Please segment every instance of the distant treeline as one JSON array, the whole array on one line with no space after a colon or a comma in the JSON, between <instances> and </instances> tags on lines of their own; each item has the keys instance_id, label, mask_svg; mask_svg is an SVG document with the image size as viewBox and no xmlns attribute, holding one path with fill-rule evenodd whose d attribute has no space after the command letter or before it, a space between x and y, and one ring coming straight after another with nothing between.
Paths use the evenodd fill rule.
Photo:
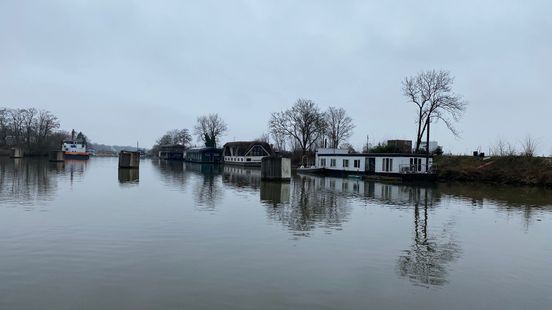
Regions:
<instances>
[{"instance_id":1,"label":"distant treeline","mask_svg":"<svg viewBox=\"0 0 552 310\"><path fill-rule=\"evenodd\" d=\"M32 108L20 108L16 109L10 108L0 107L0 148L5 149L13 147L21 147L29 154L41 154L47 152L48 150L58 148L62 140L66 138L69 134L59 130L60 124L58 118L49 111Z\"/></svg>"}]
</instances>

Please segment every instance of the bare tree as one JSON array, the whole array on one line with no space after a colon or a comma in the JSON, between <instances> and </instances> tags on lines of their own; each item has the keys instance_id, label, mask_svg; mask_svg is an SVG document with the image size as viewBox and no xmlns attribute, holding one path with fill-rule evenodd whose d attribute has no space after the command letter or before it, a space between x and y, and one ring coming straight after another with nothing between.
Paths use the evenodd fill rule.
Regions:
<instances>
[{"instance_id":1,"label":"bare tree","mask_svg":"<svg viewBox=\"0 0 552 310\"><path fill-rule=\"evenodd\" d=\"M515 146L510 143L505 141L503 138L499 138L496 143L492 146L490 148L490 152L492 156L498 156L502 157L509 156L515 156L517 155L517 151Z\"/></svg>"},{"instance_id":2,"label":"bare tree","mask_svg":"<svg viewBox=\"0 0 552 310\"><path fill-rule=\"evenodd\" d=\"M352 134L353 130L355 127L351 119L343 108L329 107L325 114L325 120L327 127L326 133L329 139L331 149L332 148L338 148L342 142L345 142Z\"/></svg>"},{"instance_id":3,"label":"bare tree","mask_svg":"<svg viewBox=\"0 0 552 310\"><path fill-rule=\"evenodd\" d=\"M535 156L537 148L537 142L529 135L527 135L521 144L522 146L522 153L524 156L531 157Z\"/></svg>"},{"instance_id":4,"label":"bare tree","mask_svg":"<svg viewBox=\"0 0 552 310\"><path fill-rule=\"evenodd\" d=\"M271 136L273 141L274 141L274 145L277 151L286 151L287 139L286 135L283 134L279 132L271 132L270 135Z\"/></svg>"},{"instance_id":5,"label":"bare tree","mask_svg":"<svg viewBox=\"0 0 552 310\"><path fill-rule=\"evenodd\" d=\"M466 108L467 104L461 97L452 91L452 87L454 80L448 71L438 71L433 70L422 72L415 76L406 78L403 82L403 93L409 100L417 106L417 117L418 129L417 133L415 151L419 152L421 142L425 133L429 139L431 123L439 120L443 121L447 127L455 136L459 135L458 130L454 127L454 123L460 119Z\"/></svg>"},{"instance_id":6,"label":"bare tree","mask_svg":"<svg viewBox=\"0 0 552 310\"><path fill-rule=\"evenodd\" d=\"M219 143L220 136L224 135L227 130L227 125L218 114L209 114L209 115L198 117L194 132L197 136L199 140L204 142L206 146L211 147L216 147L217 143Z\"/></svg>"},{"instance_id":7,"label":"bare tree","mask_svg":"<svg viewBox=\"0 0 552 310\"><path fill-rule=\"evenodd\" d=\"M313 101L306 99L298 99L292 108L281 112L272 113L269 123L269 127L272 134L289 137L292 141L297 143L303 157L320 138L324 134L326 127L323 113L319 109Z\"/></svg>"},{"instance_id":8,"label":"bare tree","mask_svg":"<svg viewBox=\"0 0 552 310\"><path fill-rule=\"evenodd\" d=\"M447 127L456 137L459 133L454 125L462 116L466 108L467 104L460 95L455 94L452 89L454 79L448 71L438 71L433 70L420 73L417 76L406 78L403 84L403 93L413 102L418 106L418 132L415 152L419 151L422 138L425 132L426 138L426 169L429 169L429 162L430 150L429 146L430 138L430 129L431 123L439 120L444 122Z\"/></svg>"}]
</instances>

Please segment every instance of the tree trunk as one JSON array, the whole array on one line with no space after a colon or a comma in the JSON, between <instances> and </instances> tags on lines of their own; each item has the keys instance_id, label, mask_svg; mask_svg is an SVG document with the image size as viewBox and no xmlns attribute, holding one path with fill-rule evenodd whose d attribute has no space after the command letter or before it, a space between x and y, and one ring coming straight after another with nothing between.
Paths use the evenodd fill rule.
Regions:
<instances>
[{"instance_id":1,"label":"tree trunk","mask_svg":"<svg viewBox=\"0 0 552 310\"><path fill-rule=\"evenodd\" d=\"M418 153L419 151L420 146L422 137L422 110L420 107L419 114L418 125L418 129L416 141L415 153Z\"/></svg>"},{"instance_id":2,"label":"tree trunk","mask_svg":"<svg viewBox=\"0 0 552 310\"><path fill-rule=\"evenodd\" d=\"M429 165L430 149L429 145L430 141L430 118L428 115L427 122L427 127L426 148L426 172L429 172Z\"/></svg>"}]
</instances>

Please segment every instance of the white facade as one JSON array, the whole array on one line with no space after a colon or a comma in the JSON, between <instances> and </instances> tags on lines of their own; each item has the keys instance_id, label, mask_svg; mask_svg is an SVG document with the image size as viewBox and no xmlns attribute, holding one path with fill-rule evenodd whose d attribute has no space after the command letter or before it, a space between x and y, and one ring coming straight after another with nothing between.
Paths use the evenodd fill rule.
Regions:
<instances>
[{"instance_id":1,"label":"white facade","mask_svg":"<svg viewBox=\"0 0 552 310\"><path fill-rule=\"evenodd\" d=\"M87 152L85 144L80 142L72 141L64 141L62 145L62 151L66 153L72 154L73 153L78 154L85 153Z\"/></svg>"},{"instance_id":2,"label":"white facade","mask_svg":"<svg viewBox=\"0 0 552 310\"><path fill-rule=\"evenodd\" d=\"M261 166L262 157L263 158L268 156L272 153L260 144L254 144L245 154L236 154L234 148L230 147L224 153L224 159L225 163L232 164L237 164Z\"/></svg>"},{"instance_id":3,"label":"white facade","mask_svg":"<svg viewBox=\"0 0 552 310\"><path fill-rule=\"evenodd\" d=\"M324 169L337 172L387 174L414 173L426 173L426 159L424 155L410 154L354 154L327 152L327 149L320 149L316 154L316 168L324 168ZM432 158L429 158L429 171L433 162Z\"/></svg>"}]
</instances>

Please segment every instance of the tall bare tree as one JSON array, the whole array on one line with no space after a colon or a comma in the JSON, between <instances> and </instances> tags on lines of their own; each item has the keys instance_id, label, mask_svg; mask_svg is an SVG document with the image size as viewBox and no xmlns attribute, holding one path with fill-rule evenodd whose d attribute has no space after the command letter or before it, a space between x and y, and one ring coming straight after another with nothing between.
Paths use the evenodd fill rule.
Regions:
<instances>
[{"instance_id":1,"label":"tall bare tree","mask_svg":"<svg viewBox=\"0 0 552 310\"><path fill-rule=\"evenodd\" d=\"M301 151L303 157L323 135L326 129L324 115L313 101L306 99L298 99L292 108L281 112L272 113L269 123L269 127L272 134L289 137L292 141L296 142Z\"/></svg>"},{"instance_id":2,"label":"tall bare tree","mask_svg":"<svg viewBox=\"0 0 552 310\"><path fill-rule=\"evenodd\" d=\"M343 108L329 107L325 114L326 129L326 133L329 139L331 149L332 148L339 148L340 144L346 141L352 134L353 130L355 127L351 119Z\"/></svg>"},{"instance_id":3,"label":"tall bare tree","mask_svg":"<svg viewBox=\"0 0 552 310\"><path fill-rule=\"evenodd\" d=\"M443 121L447 127L456 137L459 133L453 124L461 118L466 108L467 104L460 95L455 94L452 89L454 79L448 71L440 71L432 70L423 72L415 76L405 78L403 82L403 94L407 97L409 101L415 104L417 108L417 119L418 129L417 133L415 151L418 152L424 135L429 136L430 126L431 122L439 120Z\"/></svg>"},{"instance_id":4,"label":"tall bare tree","mask_svg":"<svg viewBox=\"0 0 552 310\"><path fill-rule=\"evenodd\" d=\"M212 147L216 147L217 143L219 143L220 137L226 133L227 129L227 125L218 114L209 114L209 115L198 117L196 127L195 125L194 132L199 140L204 142L206 146Z\"/></svg>"},{"instance_id":5,"label":"tall bare tree","mask_svg":"<svg viewBox=\"0 0 552 310\"><path fill-rule=\"evenodd\" d=\"M408 97L411 102L415 103L418 109L418 131L416 145L416 152L419 151L424 132L426 136L426 171L429 167L429 158L430 150L429 146L430 138L430 129L431 123L439 120L444 122L447 127L456 137L459 133L453 124L461 118L466 108L467 104L460 95L453 92L452 87L455 80L448 71L438 71L432 70L420 73L414 77L407 77L403 82L403 94Z\"/></svg>"}]
</instances>

